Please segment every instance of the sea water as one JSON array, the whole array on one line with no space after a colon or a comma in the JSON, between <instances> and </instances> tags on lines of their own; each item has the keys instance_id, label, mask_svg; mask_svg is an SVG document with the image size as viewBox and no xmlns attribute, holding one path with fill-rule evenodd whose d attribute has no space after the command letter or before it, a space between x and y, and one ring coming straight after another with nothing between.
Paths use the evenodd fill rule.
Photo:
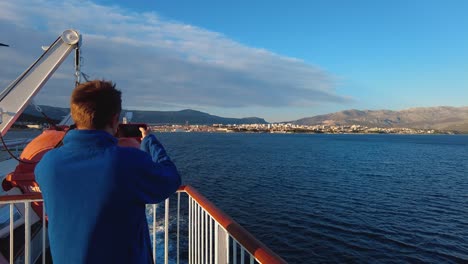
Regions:
<instances>
[{"instance_id":1,"label":"sea water","mask_svg":"<svg viewBox=\"0 0 468 264\"><path fill-rule=\"evenodd\" d=\"M158 137L176 164L183 178L183 184L192 185L274 251L290 263L327 263L360 262L375 263L424 262L468 262L468 135L334 135L312 134L258 134L158 133ZM162 203L158 208L158 258L163 259L163 237L162 221L164 209ZM173 242L170 249L170 259L175 260ZM182 229L186 229L186 219L181 219ZM25 137L29 134L21 132L15 136ZM176 224L173 215L170 221L172 227ZM14 131L7 136L15 137Z\"/></svg>"},{"instance_id":2,"label":"sea water","mask_svg":"<svg viewBox=\"0 0 468 264\"><path fill-rule=\"evenodd\" d=\"M468 262L468 136L460 135L334 135L312 134L232 134L169 133L157 135L175 162L183 178L183 183L192 185L247 229L255 236L290 263L320 263L367 262L371 263L414 262Z\"/></svg>"}]
</instances>

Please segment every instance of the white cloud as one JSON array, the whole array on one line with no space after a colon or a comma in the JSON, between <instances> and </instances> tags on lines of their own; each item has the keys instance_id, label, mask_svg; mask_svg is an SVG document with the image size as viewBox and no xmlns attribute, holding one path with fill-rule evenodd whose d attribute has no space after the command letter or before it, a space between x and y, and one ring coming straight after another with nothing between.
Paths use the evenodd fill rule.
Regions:
<instances>
[{"instance_id":1,"label":"white cloud","mask_svg":"<svg viewBox=\"0 0 468 264\"><path fill-rule=\"evenodd\" d=\"M336 94L334 90L334 77L318 67L306 63L298 59L278 55L263 49L249 47L234 41L221 34L190 25L161 18L156 13L137 13L120 7L99 5L89 1L73 1L18 0L0 2L0 18L1 42L9 43L12 47L0 50L0 60L10 66L8 71L0 71L0 80L12 79L27 66L26 58L31 58L29 64L40 54L40 46L53 41L64 29L73 28L80 30L83 36L83 71L93 77L113 80L124 93L124 105L132 107L156 108L171 105L193 107L264 107L310 105L330 102L339 104L350 100L346 97ZM40 97L45 103L64 105L68 100L63 101L69 94L73 79L72 62L65 62L57 77L49 83ZM69 82L64 78L64 74L70 74ZM61 102L57 102L55 98L60 98Z\"/></svg>"}]
</instances>

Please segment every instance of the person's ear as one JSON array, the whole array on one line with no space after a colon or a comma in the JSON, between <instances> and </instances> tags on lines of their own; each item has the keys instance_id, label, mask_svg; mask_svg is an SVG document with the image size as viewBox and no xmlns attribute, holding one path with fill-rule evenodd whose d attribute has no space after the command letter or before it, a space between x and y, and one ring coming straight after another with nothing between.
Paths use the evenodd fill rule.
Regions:
<instances>
[{"instance_id":1,"label":"person's ear","mask_svg":"<svg viewBox=\"0 0 468 264\"><path fill-rule=\"evenodd\" d=\"M112 121L111 126L114 132L116 132L118 127L119 122L119 118L120 114L115 114L112 119Z\"/></svg>"},{"instance_id":2,"label":"person's ear","mask_svg":"<svg viewBox=\"0 0 468 264\"><path fill-rule=\"evenodd\" d=\"M119 118L120 114L115 114L114 116L114 120L115 124L118 124L119 122Z\"/></svg>"}]
</instances>

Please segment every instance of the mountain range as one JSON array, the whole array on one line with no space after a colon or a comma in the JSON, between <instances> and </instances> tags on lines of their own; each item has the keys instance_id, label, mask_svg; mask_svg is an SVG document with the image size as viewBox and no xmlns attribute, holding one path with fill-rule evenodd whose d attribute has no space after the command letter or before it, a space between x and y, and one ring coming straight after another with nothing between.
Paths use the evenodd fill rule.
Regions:
<instances>
[{"instance_id":1,"label":"mountain range","mask_svg":"<svg viewBox=\"0 0 468 264\"><path fill-rule=\"evenodd\" d=\"M413 108L399 111L383 110L349 110L328 114L304 118L290 122L299 125L360 125L370 127L400 127L426 129L449 130L464 132L468 132L468 107L455 107L441 106L439 107L427 107Z\"/></svg>"},{"instance_id":2,"label":"mountain range","mask_svg":"<svg viewBox=\"0 0 468 264\"><path fill-rule=\"evenodd\" d=\"M186 110L176 111L152 111L129 110L123 110L122 115L129 111L133 113L132 122L140 123L159 124L191 124L201 125L224 124L268 124L264 119L256 117L236 118L231 118L221 117L198 111L187 109ZM69 108L54 107L41 105L40 107L45 114L51 119L57 122L65 117L70 112ZM32 106L30 105L25 110L18 120L18 121L41 122L45 121L45 120L41 113Z\"/></svg>"},{"instance_id":3,"label":"mountain range","mask_svg":"<svg viewBox=\"0 0 468 264\"><path fill-rule=\"evenodd\" d=\"M399 111L385 110L347 110L329 114L314 116L288 122L299 125L360 125L370 127L399 127L428 129L447 130L463 132L468 132L468 107L455 107L441 106L439 107L427 107L413 108ZM147 111L131 110L133 114L132 122L143 122L151 124L197 124L201 125L222 124L268 124L263 118L256 117L240 118L229 118L221 117L198 111L188 109L179 111ZM69 109L65 108L46 106L40 106L44 112L53 120L60 120L69 113ZM26 121L39 122L35 120L44 120L41 114L32 106L28 106L18 121ZM122 110L123 114L128 110Z\"/></svg>"}]
</instances>

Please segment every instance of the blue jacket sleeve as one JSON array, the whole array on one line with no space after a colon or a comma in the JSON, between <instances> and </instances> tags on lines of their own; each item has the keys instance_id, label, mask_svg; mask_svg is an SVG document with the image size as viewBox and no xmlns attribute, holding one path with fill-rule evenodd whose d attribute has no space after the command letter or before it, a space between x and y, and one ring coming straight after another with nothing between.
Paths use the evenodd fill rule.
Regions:
<instances>
[{"instance_id":1,"label":"blue jacket sleeve","mask_svg":"<svg viewBox=\"0 0 468 264\"><path fill-rule=\"evenodd\" d=\"M150 134L143 139L141 143L140 149L150 154L154 162L159 163L166 160L170 160L163 146L162 145L156 138L153 134Z\"/></svg>"},{"instance_id":2,"label":"blue jacket sleeve","mask_svg":"<svg viewBox=\"0 0 468 264\"><path fill-rule=\"evenodd\" d=\"M145 203L158 203L166 199L178 189L181 184L181 178L174 163L170 159L161 143L156 138L154 135L147 135L141 143L141 149L151 155L143 155L141 162L141 174L137 176L135 180L136 186L135 185L138 200L142 201Z\"/></svg>"}]
</instances>

